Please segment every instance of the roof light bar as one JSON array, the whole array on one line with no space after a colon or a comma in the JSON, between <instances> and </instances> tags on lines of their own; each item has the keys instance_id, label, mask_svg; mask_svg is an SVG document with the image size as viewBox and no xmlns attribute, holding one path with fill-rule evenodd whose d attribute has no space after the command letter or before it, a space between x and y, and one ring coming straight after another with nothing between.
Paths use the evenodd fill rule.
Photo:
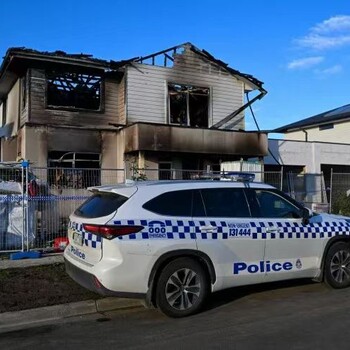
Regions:
<instances>
[{"instance_id":1,"label":"roof light bar","mask_svg":"<svg viewBox=\"0 0 350 350\"><path fill-rule=\"evenodd\" d=\"M241 182L253 182L255 178L255 174L251 173L239 172L231 171L227 171L229 172L224 172L222 178L220 179L224 181L227 180Z\"/></svg>"},{"instance_id":2,"label":"roof light bar","mask_svg":"<svg viewBox=\"0 0 350 350\"><path fill-rule=\"evenodd\" d=\"M255 178L255 174L254 173L250 173L234 171L225 171L221 172L215 172L205 173L197 176L192 179L198 180L202 180L221 181L227 181L248 182L253 182Z\"/></svg>"}]
</instances>

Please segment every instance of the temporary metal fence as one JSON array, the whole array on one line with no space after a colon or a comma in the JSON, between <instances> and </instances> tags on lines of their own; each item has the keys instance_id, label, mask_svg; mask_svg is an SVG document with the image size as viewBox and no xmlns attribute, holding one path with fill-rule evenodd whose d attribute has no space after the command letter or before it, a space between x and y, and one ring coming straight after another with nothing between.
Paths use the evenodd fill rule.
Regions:
<instances>
[{"instance_id":1,"label":"temporary metal fence","mask_svg":"<svg viewBox=\"0 0 350 350\"><path fill-rule=\"evenodd\" d=\"M179 180L189 180L208 179L217 177L220 173L204 171L171 169L167 170L153 169L141 169L133 168L125 170L121 169L71 168L55 168L25 167L21 164L14 164L12 169L0 173L0 183L12 189L0 197L0 214L7 220L0 220L0 252L4 252L34 249L40 249L51 250L59 247L60 243L65 243L70 215L78 206L90 196L89 187L114 184L124 182L126 178L137 180L164 180L168 179ZM269 173L256 173L257 181L264 181L277 187L281 187L281 173L277 172ZM10 192L14 188L18 189L14 193Z\"/></svg>"},{"instance_id":2,"label":"temporary metal fence","mask_svg":"<svg viewBox=\"0 0 350 350\"><path fill-rule=\"evenodd\" d=\"M286 181L284 181L284 186L283 190L293 198L299 202L303 203L306 206L316 211L329 212L328 196L327 189L325 185L324 177L323 173L315 174L309 173L301 174L289 172L286 175Z\"/></svg>"},{"instance_id":3,"label":"temporary metal fence","mask_svg":"<svg viewBox=\"0 0 350 350\"><path fill-rule=\"evenodd\" d=\"M125 173L124 169L120 169L70 168L43 168L33 167L30 170L37 179L38 184L36 194L30 198L35 208L36 236L35 243L33 248L40 248L44 249L57 248L57 245L66 237L68 228L69 216L75 209L91 195L87 188L102 185L109 185L124 182L125 177Z\"/></svg>"},{"instance_id":4,"label":"temporary metal fence","mask_svg":"<svg viewBox=\"0 0 350 350\"><path fill-rule=\"evenodd\" d=\"M90 196L89 187L104 185L110 185L124 182L126 178L137 180L195 180L202 179L215 180L221 172L215 172L195 170L164 169L141 169L133 168L129 169L61 168L48 168L28 167L24 164L5 166L0 164L0 252L33 249L56 249L58 244L66 240L69 216L78 206ZM255 173L257 181L261 181L272 185L289 194L297 200L302 202L316 210L327 211L331 203L333 212L341 212L344 208L339 209L340 197L346 202L346 195L350 188L350 174L333 174L329 192L325 187L322 174L283 174L283 170L276 172L259 172Z\"/></svg>"},{"instance_id":5,"label":"temporary metal fence","mask_svg":"<svg viewBox=\"0 0 350 350\"><path fill-rule=\"evenodd\" d=\"M85 200L90 196L87 187L112 184L124 181L125 173L123 169L80 169L58 168L29 168L27 161L21 163L0 163L0 252L25 251L32 249L54 249L56 243L64 242L67 234L68 220L69 215Z\"/></svg>"},{"instance_id":6,"label":"temporary metal fence","mask_svg":"<svg viewBox=\"0 0 350 350\"><path fill-rule=\"evenodd\" d=\"M129 178L136 180L190 180L213 179L220 177L226 173L218 171L198 170L169 169L166 170L160 169L150 169L133 169L129 174ZM249 172L255 174L255 181L264 182L272 185L277 188L282 189L282 172L278 171L279 172Z\"/></svg>"},{"instance_id":7,"label":"temporary metal fence","mask_svg":"<svg viewBox=\"0 0 350 350\"><path fill-rule=\"evenodd\" d=\"M331 172L330 187L330 210L332 213L350 216L350 173L335 173Z\"/></svg>"}]
</instances>

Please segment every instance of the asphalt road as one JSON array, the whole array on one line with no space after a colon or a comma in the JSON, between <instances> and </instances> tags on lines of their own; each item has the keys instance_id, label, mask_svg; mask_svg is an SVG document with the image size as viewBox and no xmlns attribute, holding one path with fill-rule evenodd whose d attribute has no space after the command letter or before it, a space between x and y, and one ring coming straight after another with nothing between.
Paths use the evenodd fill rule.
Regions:
<instances>
[{"instance_id":1,"label":"asphalt road","mask_svg":"<svg viewBox=\"0 0 350 350\"><path fill-rule=\"evenodd\" d=\"M155 310L141 309L77 318L54 324L20 330L0 335L0 349L37 349L109 349L202 349L350 349L350 289L332 290L321 284L299 281L294 283L283 283L254 287L237 288L215 294L210 300L207 310L195 316L183 319L169 319Z\"/></svg>"}]
</instances>

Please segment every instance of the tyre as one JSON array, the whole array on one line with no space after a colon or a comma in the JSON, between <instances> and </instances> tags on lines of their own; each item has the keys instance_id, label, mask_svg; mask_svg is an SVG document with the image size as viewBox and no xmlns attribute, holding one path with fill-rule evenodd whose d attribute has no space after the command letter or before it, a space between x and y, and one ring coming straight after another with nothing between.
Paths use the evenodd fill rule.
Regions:
<instances>
[{"instance_id":1,"label":"tyre","mask_svg":"<svg viewBox=\"0 0 350 350\"><path fill-rule=\"evenodd\" d=\"M158 280L156 294L156 302L159 309L168 316L177 318L191 315L197 313L202 307L209 293L209 280L206 272L198 262L190 258L179 258L167 264L161 272Z\"/></svg>"},{"instance_id":2,"label":"tyre","mask_svg":"<svg viewBox=\"0 0 350 350\"><path fill-rule=\"evenodd\" d=\"M325 266L325 282L330 286L334 288L344 288L350 286L350 245L343 242L339 242L332 245L329 250L326 257Z\"/></svg>"}]
</instances>

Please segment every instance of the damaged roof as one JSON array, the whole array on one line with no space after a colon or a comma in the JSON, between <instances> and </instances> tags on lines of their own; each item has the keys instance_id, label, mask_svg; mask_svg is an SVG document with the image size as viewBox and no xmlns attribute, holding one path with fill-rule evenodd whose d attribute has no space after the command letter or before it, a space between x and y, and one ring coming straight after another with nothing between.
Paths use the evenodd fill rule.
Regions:
<instances>
[{"instance_id":1,"label":"damaged roof","mask_svg":"<svg viewBox=\"0 0 350 350\"><path fill-rule=\"evenodd\" d=\"M106 60L95 58L90 54L70 54L59 50L51 52L45 51L40 51L22 47L16 47L8 49L0 67L0 100L5 94L19 76L23 75L28 67L33 67L45 68L52 65L61 64L82 68L108 72L116 72L128 64L133 62L142 64L144 60L160 55L165 55L168 59L173 60L171 53L176 53L176 49L188 47L194 52L203 58L219 66L235 77L240 78L253 85L261 91L266 93L262 86L263 82L249 74L243 73L230 67L225 63L211 55L209 52L200 49L188 42L144 57L134 57L129 59L116 61L112 60Z\"/></svg>"},{"instance_id":2,"label":"damaged roof","mask_svg":"<svg viewBox=\"0 0 350 350\"><path fill-rule=\"evenodd\" d=\"M37 60L43 59L46 61L52 59L56 61L72 62L82 64L93 64L97 66L109 66L109 61L95 58L90 54L86 54L82 53L78 54L69 54L63 51L57 50L52 52L46 51L40 51L32 49L21 47L14 47L8 49L6 53L1 66L0 70L1 74L6 65L15 56L20 58L21 57L29 59L33 58Z\"/></svg>"},{"instance_id":3,"label":"damaged roof","mask_svg":"<svg viewBox=\"0 0 350 350\"><path fill-rule=\"evenodd\" d=\"M294 123L289 124L278 128L272 131L278 133L286 133L294 131L316 127L322 125L336 122L340 122L345 120L350 119L350 104L348 104L319 114L299 121Z\"/></svg>"},{"instance_id":4,"label":"damaged roof","mask_svg":"<svg viewBox=\"0 0 350 350\"><path fill-rule=\"evenodd\" d=\"M182 48L189 47L189 49L197 54L206 60L217 65L227 71L229 74L240 77L248 81L262 91L267 92L263 88L263 82L259 80L253 76L249 74L243 73L239 71L228 66L228 64L216 58L207 51L203 49L203 51L197 47L189 42L183 44L172 47L149 55L144 57L139 57L132 60L136 62L143 63L144 61L162 54L167 56L170 60L174 60L169 56L169 53L176 53L176 50Z\"/></svg>"},{"instance_id":5,"label":"damaged roof","mask_svg":"<svg viewBox=\"0 0 350 350\"><path fill-rule=\"evenodd\" d=\"M198 54L203 56L210 61L218 65L226 70L233 75L239 76L246 79L255 85L259 88L262 89L263 82L259 80L253 76L249 74L243 73L228 66L228 64L227 64L222 61L217 59L213 56L207 51L203 49L204 50L201 50L189 43L187 44L191 45L191 50L192 50Z\"/></svg>"},{"instance_id":6,"label":"damaged roof","mask_svg":"<svg viewBox=\"0 0 350 350\"><path fill-rule=\"evenodd\" d=\"M62 51L46 52L20 47L15 47L7 50L6 54L0 67L0 100L5 97L8 92L19 77L24 75L28 68L45 68L55 66L58 64L62 64L75 67L78 69L87 69L99 72L109 69L109 63L108 61L95 58L88 54L68 54Z\"/></svg>"}]
</instances>

